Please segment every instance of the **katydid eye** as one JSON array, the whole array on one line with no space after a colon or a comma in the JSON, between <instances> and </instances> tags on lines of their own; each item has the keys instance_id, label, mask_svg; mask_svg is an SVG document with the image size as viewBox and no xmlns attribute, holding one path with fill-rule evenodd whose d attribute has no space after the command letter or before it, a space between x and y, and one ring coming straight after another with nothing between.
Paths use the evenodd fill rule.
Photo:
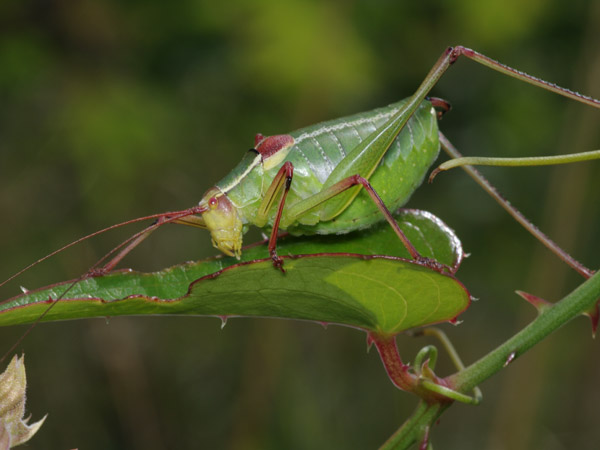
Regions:
<instances>
[{"instance_id":1,"label":"katydid eye","mask_svg":"<svg viewBox=\"0 0 600 450\"><path fill-rule=\"evenodd\" d=\"M215 197L211 197L208 202L209 206L213 209L217 207L218 203L218 201Z\"/></svg>"}]
</instances>

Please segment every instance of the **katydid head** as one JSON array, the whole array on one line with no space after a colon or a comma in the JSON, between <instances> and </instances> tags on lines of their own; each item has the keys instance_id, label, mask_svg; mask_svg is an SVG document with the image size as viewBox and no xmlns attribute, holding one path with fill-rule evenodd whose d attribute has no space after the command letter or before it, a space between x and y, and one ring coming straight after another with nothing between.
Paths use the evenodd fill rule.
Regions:
<instances>
[{"instance_id":1,"label":"katydid head","mask_svg":"<svg viewBox=\"0 0 600 450\"><path fill-rule=\"evenodd\" d=\"M235 256L238 260L241 255L241 250L243 230L243 224L239 216L235 207L224 193L215 186L205 193L199 205L206 207L206 211L200 214L203 220L207 229L211 232L213 246L230 256Z\"/></svg>"}]
</instances>

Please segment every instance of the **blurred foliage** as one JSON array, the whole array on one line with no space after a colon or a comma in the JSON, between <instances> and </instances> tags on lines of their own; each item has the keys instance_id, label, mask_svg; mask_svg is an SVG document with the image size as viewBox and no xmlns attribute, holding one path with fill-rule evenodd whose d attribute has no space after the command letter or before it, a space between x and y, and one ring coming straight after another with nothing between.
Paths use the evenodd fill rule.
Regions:
<instances>
[{"instance_id":1,"label":"blurred foliage","mask_svg":"<svg viewBox=\"0 0 600 450\"><path fill-rule=\"evenodd\" d=\"M104 226L149 213L189 207L252 146L254 133L277 134L323 120L390 103L412 93L446 45L463 44L546 79L600 97L599 3L592 0L555 1L461 0L447 2L265 0L218 2L204 0L176 2L128 1L7 0L0 3L0 270L6 276L71 240ZM48 410L49 420L29 448L198 448L231 449L374 448L392 433L412 409L416 400L393 389L376 355L364 353L364 335L354 330L269 320L231 320L222 332L217 320L187 318L139 319L40 324L18 348L28 353L29 407L35 418ZM598 343L590 340L588 324L582 321L561 331L483 386L485 402L481 407L460 407L445 416L433 436L441 448L595 448L598 438ZM416 192L409 205L433 211L455 229L471 255L458 275L481 301L471 306L461 326L447 330L467 363L515 332L534 314L513 292L517 287L555 301L581 281L531 239L461 173L449 173ZM491 72L468 61L458 61L434 92L455 106L440 126L464 153L498 155L548 154L598 148L598 113ZM501 191L555 239L590 266L597 266L600 179L598 162L555 169L491 169L485 171ZM166 227L127 258L125 265L149 271L214 253L202 231ZM78 275L133 230L129 228L90 241L34 269L1 291L3 299L17 293L19 283L31 288ZM425 342L400 337L403 354L408 361ZM24 330L16 328L0 331L6 350Z\"/></svg>"}]
</instances>

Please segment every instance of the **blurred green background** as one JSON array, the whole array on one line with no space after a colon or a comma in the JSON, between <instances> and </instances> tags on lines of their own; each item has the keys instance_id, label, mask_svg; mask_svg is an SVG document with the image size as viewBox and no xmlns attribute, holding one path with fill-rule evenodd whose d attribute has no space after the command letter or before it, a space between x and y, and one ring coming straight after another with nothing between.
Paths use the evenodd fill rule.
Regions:
<instances>
[{"instance_id":1,"label":"blurred green background","mask_svg":"<svg viewBox=\"0 0 600 450\"><path fill-rule=\"evenodd\" d=\"M512 66L600 98L600 3L596 1L456 0L452 2L260 0L250 1L118 1L7 0L0 3L0 276L4 279L27 264L82 235L129 218L193 206L204 191L231 169L253 143L254 133L278 134L320 121L391 103L412 93L446 46L462 43ZM415 407L416 399L393 388L375 352L365 353L365 335L357 330L288 321L232 319L222 331L219 319L157 317L53 323L37 326L17 349L26 354L29 384L28 409L35 419L49 411L49 419L28 447L32 449L372 449L383 443ZM579 318L483 385L484 403L478 407L458 405L445 414L433 434L433 443L440 449L593 449L599 443L600 343L591 339L589 323ZM408 206L431 210L456 230L470 255L458 275L479 300L464 314L461 326L443 326L468 364L513 334L535 316L533 309L512 293L519 288L556 301L582 281L528 235L462 173L447 173L416 193ZM494 73L467 60L459 60L433 92L454 105L440 127L464 153L505 156L550 154L599 148L599 112ZM555 168L484 170L509 199L553 238L589 266L599 267L600 162ZM162 229L124 260L123 266L151 270L214 254L206 232L174 226ZM35 268L0 291L2 299L17 294L21 285L31 288L78 276L118 242L140 228L130 227L96 238ZM427 341L399 336L400 351L408 362ZM25 326L0 330L3 353L24 332ZM449 361L441 358L439 373L450 374Z\"/></svg>"}]
</instances>

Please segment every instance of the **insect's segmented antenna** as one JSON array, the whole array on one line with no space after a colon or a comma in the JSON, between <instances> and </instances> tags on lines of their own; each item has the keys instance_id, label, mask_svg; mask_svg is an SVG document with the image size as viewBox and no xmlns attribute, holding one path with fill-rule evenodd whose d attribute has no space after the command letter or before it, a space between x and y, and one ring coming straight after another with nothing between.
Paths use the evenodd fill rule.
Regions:
<instances>
[{"instance_id":1,"label":"insect's segmented antenna","mask_svg":"<svg viewBox=\"0 0 600 450\"><path fill-rule=\"evenodd\" d=\"M87 235L80 238L58 249L30 264L14 274L0 283L0 287L1 287L13 280L28 270L48 259L84 241L117 228L131 224L153 219L158 219L166 217L177 216L171 220L173 220L190 215L197 214L203 211L195 211L200 207L196 207L185 210L163 213L159 213L138 218L133 219L110 226ZM131 238L135 238L136 234Z\"/></svg>"},{"instance_id":2,"label":"insect's segmented antenna","mask_svg":"<svg viewBox=\"0 0 600 450\"><path fill-rule=\"evenodd\" d=\"M184 217L201 213L205 211L204 207L197 206L185 210L156 214L134 219L113 225L85 236L49 254L26 267L3 282L0 287L32 267L57 254L85 240L116 228L126 225L150 219L157 219L155 222L144 229L128 238L115 247L96 262L87 272L76 279L55 299L49 298L52 302L46 309L28 328L5 354L0 359L0 364L12 353L31 331L50 311L76 284L88 278L103 274L109 271L128 253L152 232L161 226L166 223L173 222ZM126 247L102 269L96 269L100 265L123 247Z\"/></svg>"}]
</instances>

